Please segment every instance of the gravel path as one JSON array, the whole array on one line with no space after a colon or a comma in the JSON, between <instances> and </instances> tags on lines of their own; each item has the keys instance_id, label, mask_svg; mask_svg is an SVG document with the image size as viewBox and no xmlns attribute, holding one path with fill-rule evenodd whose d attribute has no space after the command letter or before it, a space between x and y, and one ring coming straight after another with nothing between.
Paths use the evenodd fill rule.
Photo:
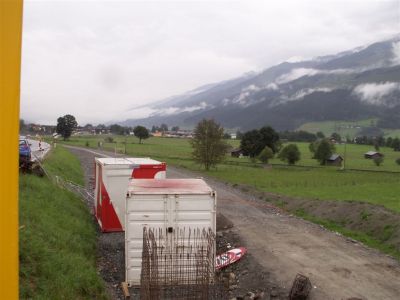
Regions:
<instances>
[{"instance_id":1,"label":"gravel path","mask_svg":"<svg viewBox=\"0 0 400 300\"><path fill-rule=\"evenodd\" d=\"M283 299L287 296L296 273L302 273L310 278L313 288L310 299L348 299L352 297L362 299L399 299L400 291L400 267L399 262L387 256L319 226L287 214L248 194L223 183L210 178L204 178L218 193L218 212L233 223L233 228L225 228L217 234L217 243L221 250L228 241L235 246L246 246L249 254L227 272L234 272L236 279L235 288L231 289L231 296L243 295L247 291L265 291L263 299ZM123 268L123 232L121 236L106 234L99 235L99 253L100 271L108 286L114 299L119 299L119 283L124 280ZM114 155L109 153L96 150L97 154L84 149L78 150L71 150L80 157L86 176L87 186L91 185L91 176L93 176L93 156L101 154ZM177 178L202 176L202 174L167 166L167 176Z\"/></svg>"}]
</instances>

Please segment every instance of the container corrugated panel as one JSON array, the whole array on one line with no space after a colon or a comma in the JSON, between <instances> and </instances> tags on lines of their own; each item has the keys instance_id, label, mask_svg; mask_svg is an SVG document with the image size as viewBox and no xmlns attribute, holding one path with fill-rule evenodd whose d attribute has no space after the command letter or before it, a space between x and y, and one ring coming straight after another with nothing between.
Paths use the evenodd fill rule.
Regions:
<instances>
[{"instance_id":1,"label":"container corrugated panel","mask_svg":"<svg viewBox=\"0 0 400 300\"><path fill-rule=\"evenodd\" d=\"M143 227L152 228L161 228L165 232L168 227L174 230L181 228L212 229L215 234L216 227L216 193L201 179L177 179L149 180L145 179L139 180L132 179L129 185L126 203L125 236L126 282L131 285L138 285L140 281L142 254L143 232Z\"/></svg>"}]
</instances>

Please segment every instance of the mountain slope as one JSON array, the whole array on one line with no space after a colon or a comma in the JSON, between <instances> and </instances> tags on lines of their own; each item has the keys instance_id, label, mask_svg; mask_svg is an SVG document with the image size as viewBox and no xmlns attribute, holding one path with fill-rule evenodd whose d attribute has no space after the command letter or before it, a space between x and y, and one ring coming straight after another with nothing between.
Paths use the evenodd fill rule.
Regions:
<instances>
[{"instance_id":1,"label":"mountain slope","mask_svg":"<svg viewBox=\"0 0 400 300\"><path fill-rule=\"evenodd\" d=\"M247 130L268 124L280 130L293 129L305 122L327 120L352 120L371 117L377 117L383 120L393 118L393 111L400 110L400 38L376 43L369 46L328 56L320 57L307 61L293 63L285 62L267 69L257 74L247 74L241 77L219 83L210 84L184 94L163 100L150 107L154 112L148 118L127 120L121 123L127 125L141 124L147 126L157 125L163 123L189 128L194 126L201 118L214 118L226 128Z\"/></svg>"}]
</instances>

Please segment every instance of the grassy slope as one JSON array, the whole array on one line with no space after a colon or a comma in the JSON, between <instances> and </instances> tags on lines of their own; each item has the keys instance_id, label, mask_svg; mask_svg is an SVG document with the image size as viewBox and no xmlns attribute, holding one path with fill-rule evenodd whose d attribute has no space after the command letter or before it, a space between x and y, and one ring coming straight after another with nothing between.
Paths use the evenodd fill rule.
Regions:
<instances>
[{"instance_id":1,"label":"grassy slope","mask_svg":"<svg viewBox=\"0 0 400 300\"><path fill-rule=\"evenodd\" d=\"M331 134L335 132L339 133L342 137L346 137L347 135L351 138L356 137L363 126L364 127L375 126L377 119L364 119L366 120L354 121L330 121L312 122L306 123L300 126L297 130L304 130L312 133L316 133L319 131L323 132L326 136L330 136ZM386 137L400 137L400 129L383 129L384 135Z\"/></svg>"},{"instance_id":2,"label":"grassy slope","mask_svg":"<svg viewBox=\"0 0 400 300\"><path fill-rule=\"evenodd\" d=\"M31 175L22 175L20 180L20 296L23 300L28 298L37 299L106 299L102 281L96 271L96 233L94 224L86 207L81 200L68 191L62 190L46 178L41 178ZM52 171L63 170L63 174L67 174L67 178L83 183L83 178L79 163L76 158L60 147L50 155L45 167Z\"/></svg>"},{"instance_id":3,"label":"grassy slope","mask_svg":"<svg viewBox=\"0 0 400 300\"><path fill-rule=\"evenodd\" d=\"M84 185L83 171L82 170L78 158L70 153L69 151L62 147L56 147L51 154L47 158L44 163L45 169L50 173L54 175L62 175L63 178L70 180L78 184Z\"/></svg>"},{"instance_id":4,"label":"grassy slope","mask_svg":"<svg viewBox=\"0 0 400 300\"><path fill-rule=\"evenodd\" d=\"M307 213L303 210L298 210L293 212L298 216L314 223L319 224L332 231L338 232L345 236L352 238L352 239L360 241L369 247L377 249L396 258L400 261L400 252L392 245L386 243L387 240L393 233L390 226L386 227L389 230L385 230L383 234L378 237L375 236L371 233L352 230L345 227L345 225L340 224L337 222L320 218Z\"/></svg>"}]
</instances>

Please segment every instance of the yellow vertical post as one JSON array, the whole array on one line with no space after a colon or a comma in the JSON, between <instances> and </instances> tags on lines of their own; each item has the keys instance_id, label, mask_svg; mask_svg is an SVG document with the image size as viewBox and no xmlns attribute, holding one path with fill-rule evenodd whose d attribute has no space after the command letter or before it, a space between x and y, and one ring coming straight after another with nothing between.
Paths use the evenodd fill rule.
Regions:
<instances>
[{"instance_id":1,"label":"yellow vertical post","mask_svg":"<svg viewBox=\"0 0 400 300\"><path fill-rule=\"evenodd\" d=\"M0 170L0 261L0 299L18 299L18 150L19 116L20 78L21 54L22 24L22 14L23 0L0 0L0 105L1 109L0 124L1 133L0 144L0 157L1 161Z\"/></svg>"}]
</instances>

